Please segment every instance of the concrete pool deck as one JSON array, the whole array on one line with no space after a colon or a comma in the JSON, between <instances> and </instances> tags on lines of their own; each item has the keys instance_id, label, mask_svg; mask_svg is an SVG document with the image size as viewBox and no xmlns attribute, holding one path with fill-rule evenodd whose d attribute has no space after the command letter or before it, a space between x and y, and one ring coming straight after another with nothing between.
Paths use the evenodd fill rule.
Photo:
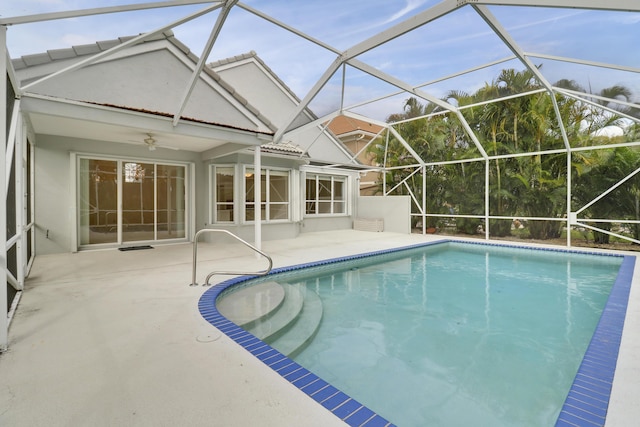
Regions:
<instances>
[{"instance_id":1,"label":"concrete pool deck","mask_svg":"<svg viewBox=\"0 0 640 427\"><path fill-rule=\"evenodd\" d=\"M9 332L9 350L0 356L0 426L109 426L113 425L146 426L204 425L209 426L338 426L344 423L201 318L197 305L199 298L207 288L187 286L191 279L192 244L158 245L153 249L123 252L115 250L87 251L74 254L37 256ZM308 233L294 239L263 242L262 249L272 257L277 267L409 245L441 238L437 236L408 235L341 230L336 232ZM639 276L635 273L607 420L607 426L628 426L640 419L640 306ZM261 269L266 264L242 246L221 238L218 244L199 245L198 282L202 283L206 274L214 269ZM230 276L214 276L212 284L226 280Z\"/></svg>"}]
</instances>

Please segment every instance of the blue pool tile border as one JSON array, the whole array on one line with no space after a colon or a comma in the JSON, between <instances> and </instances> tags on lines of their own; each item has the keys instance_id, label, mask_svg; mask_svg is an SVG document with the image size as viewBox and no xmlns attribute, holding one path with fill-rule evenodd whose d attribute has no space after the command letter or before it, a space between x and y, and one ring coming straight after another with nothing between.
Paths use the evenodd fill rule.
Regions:
<instances>
[{"instance_id":1,"label":"blue pool tile border","mask_svg":"<svg viewBox=\"0 0 640 427\"><path fill-rule=\"evenodd\" d=\"M621 340L636 257L612 253L605 253L557 248L533 247L497 243L458 241L446 239L412 245L305 263L273 269L270 275L393 253L430 246L451 243L531 250L618 257L624 258L600 319L557 420L556 427L575 426L604 426ZM203 318L261 361L350 426L357 427L395 427L392 423L330 384L226 318L216 309L216 299L228 288L253 279L259 276L242 276L227 280L208 289L199 299L198 308Z\"/></svg>"},{"instance_id":2,"label":"blue pool tile border","mask_svg":"<svg viewBox=\"0 0 640 427\"><path fill-rule=\"evenodd\" d=\"M556 426L560 427L569 426L604 426L617 362L636 259L636 256L624 256L623 261L598 324L558 418Z\"/></svg>"}]
</instances>

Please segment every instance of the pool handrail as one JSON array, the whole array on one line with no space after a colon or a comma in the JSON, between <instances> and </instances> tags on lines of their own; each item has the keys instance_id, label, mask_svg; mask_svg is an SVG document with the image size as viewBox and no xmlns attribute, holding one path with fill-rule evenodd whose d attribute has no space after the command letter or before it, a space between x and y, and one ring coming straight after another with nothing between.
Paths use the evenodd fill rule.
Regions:
<instances>
[{"instance_id":1,"label":"pool handrail","mask_svg":"<svg viewBox=\"0 0 640 427\"><path fill-rule=\"evenodd\" d=\"M251 275L260 276L267 275L271 270L273 266L273 262L271 257L231 232L223 229L201 229L195 234L193 242L193 256L192 279L190 286L197 286L198 284L196 280L197 258L197 251L198 239L201 234L212 232L224 233L230 236L259 254L268 260L269 265L267 269L257 272L235 271L215 271L208 274L203 285L204 286L210 286L209 280L212 276L217 274L222 275Z\"/></svg>"}]
</instances>

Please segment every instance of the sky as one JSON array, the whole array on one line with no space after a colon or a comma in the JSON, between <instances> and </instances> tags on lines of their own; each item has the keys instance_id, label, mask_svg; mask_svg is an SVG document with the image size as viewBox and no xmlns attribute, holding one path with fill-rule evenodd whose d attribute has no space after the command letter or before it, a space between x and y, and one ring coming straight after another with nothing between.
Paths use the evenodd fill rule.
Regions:
<instances>
[{"instance_id":1,"label":"sky","mask_svg":"<svg viewBox=\"0 0 640 427\"><path fill-rule=\"evenodd\" d=\"M629 67L637 72L621 71L560 62L542 58L532 58L551 84L562 78L572 79L593 93L618 83L632 89L636 102L640 101L640 54L637 42L640 38L640 13L606 12L570 9L491 6L489 10L525 52L565 57ZM525 69L521 62L513 60L447 80L437 81L444 77L511 56L511 52L471 6L465 6L414 31L406 34L358 57L363 62L412 85L430 83L422 89L435 97L441 97L453 89L471 93L492 80L505 68ZM303 1L277 0L245 0L245 4L342 51L437 4L437 0L309 0ZM209 57L213 61L253 51L302 99L336 58L336 54L294 35L236 6L231 12ZM11 58L142 33L166 25L189 13L203 9L205 4L11 26L7 33L7 45ZM310 105L317 115L322 115L343 105L350 106L398 92L396 88L349 66L333 77ZM46 0L8 0L0 8L0 18L126 4L146 1ZM217 11L173 29L177 38L199 57L217 17ZM355 109L381 121L389 114L401 111L408 94L399 94ZM346 85L343 102L341 98L343 79Z\"/></svg>"}]
</instances>

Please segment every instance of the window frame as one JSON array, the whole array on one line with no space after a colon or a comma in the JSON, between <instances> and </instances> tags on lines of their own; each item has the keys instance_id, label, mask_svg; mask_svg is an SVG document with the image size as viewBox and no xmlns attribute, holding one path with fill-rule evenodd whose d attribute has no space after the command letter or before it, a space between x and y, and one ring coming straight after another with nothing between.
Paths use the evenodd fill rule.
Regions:
<instances>
[{"instance_id":1,"label":"window frame","mask_svg":"<svg viewBox=\"0 0 640 427\"><path fill-rule=\"evenodd\" d=\"M349 177L346 175L341 175L312 172L306 172L304 178L304 200L303 213L305 217L328 217L349 216L348 203L348 189ZM331 186L329 193L329 199L321 199L321 186L320 182L330 180ZM315 198L311 199L307 191L309 181L315 182ZM341 199L336 199L336 182L342 183L342 188ZM321 212L320 206L325 205L330 206L329 212ZM342 211L336 212L335 208L337 204L342 204ZM308 208L309 204L313 204L315 212L310 213Z\"/></svg>"},{"instance_id":2,"label":"window frame","mask_svg":"<svg viewBox=\"0 0 640 427\"><path fill-rule=\"evenodd\" d=\"M291 168L283 168L264 166L261 169L261 185L264 190L262 193L262 200L260 201L261 213L261 223L285 223L292 222L292 181L293 173ZM275 172L286 173L287 199L285 202L279 201L272 201L271 192L271 175ZM253 219L247 220L247 209L251 206L255 207L255 201L247 202L247 180L249 172L253 175L254 165L242 165L242 223L247 224L252 224L256 222ZM282 218L272 219L270 207L285 206L286 218Z\"/></svg>"},{"instance_id":3,"label":"window frame","mask_svg":"<svg viewBox=\"0 0 640 427\"><path fill-rule=\"evenodd\" d=\"M238 193L237 189L238 185L237 178L238 174L236 164L212 164L210 167L210 183L211 187L209 209L209 223L214 224L234 224L238 222L238 203L237 198ZM231 191L233 195L231 202L218 202L218 184L217 179L218 173L218 169L230 169L232 172L232 189ZM219 205L227 207L231 205L232 219L228 220L220 220L218 216L218 207Z\"/></svg>"},{"instance_id":4,"label":"window frame","mask_svg":"<svg viewBox=\"0 0 640 427\"><path fill-rule=\"evenodd\" d=\"M188 241L195 226L194 184L195 180L194 170L195 166L193 162L188 162L163 159L152 159L141 157L133 157L114 155L108 155L75 151L70 153L70 178L73 183L71 197L74 201L72 209L73 222L72 226L71 247L72 251L105 247L115 247L133 242L149 242L154 244ZM82 174L81 165L83 161L93 161L91 160L115 162L116 166L115 174L116 196L117 200L114 212L117 218L114 227L116 227L116 241L88 243L83 242L81 217L82 213ZM153 166L153 175L148 179L153 179L153 238L133 240L125 239L124 220L123 187L125 183L125 166L127 164L147 164ZM159 225L161 224L158 189L158 180L157 169L162 166L170 166L183 168L184 192L182 203L182 211L184 236L163 238Z\"/></svg>"}]
</instances>

